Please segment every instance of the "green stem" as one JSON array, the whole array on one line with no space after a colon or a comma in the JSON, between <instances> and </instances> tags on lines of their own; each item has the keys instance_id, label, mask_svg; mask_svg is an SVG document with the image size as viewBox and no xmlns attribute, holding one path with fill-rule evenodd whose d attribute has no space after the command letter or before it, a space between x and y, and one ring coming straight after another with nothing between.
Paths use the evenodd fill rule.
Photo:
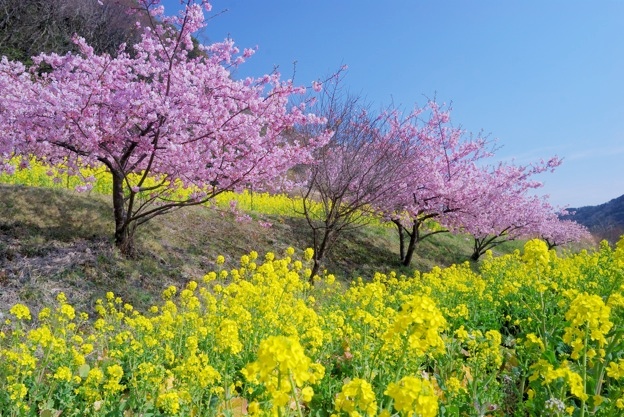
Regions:
<instances>
[{"instance_id":1,"label":"green stem","mask_svg":"<svg viewBox=\"0 0 624 417\"><path fill-rule=\"evenodd\" d=\"M278 391L281 391L281 371L278 370ZM282 417L283 413L282 407L278 407L278 417Z\"/></svg>"},{"instance_id":2,"label":"green stem","mask_svg":"<svg viewBox=\"0 0 624 417\"><path fill-rule=\"evenodd\" d=\"M477 381L480 376L478 372L479 371L478 366L475 366L471 369L475 372L470 383L471 387L471 394L473 406L480 416L483 415L482 409L482 405L479 399L478 390L478 386Z\"/></svg>"},{"instance_id":3,"label":"green stem","mask_svg":"<svg viewBox=\"0 0 624 417\"><path fill-rule=\"evenodd\" d=\"M610 339L610 343L607 344L607 348L604 357L605 361L598 361L599 365L597 367L596 373L594 376L596 383L594 391L594 395L600 395L604 379L605 370L608 363L606 359L609 358L612 352L620 343L612 343L615 341L619 341L621 337L621 334L624 329L616 329ZM594 407L594 410L598 407Z\"/></svg>"},{"instance_id":4,"label":"green stem","mask_svg":"<svg viewBox=\"0 0 624 417\"><path fill-rule=\"evenodd\" d=\"M375 362L376 363L378 356L380 352L383 347L383 342L382 342L377 349L373 355L372 361L370 366L369 367L369 372L368 379L369 381L372 379L372 375L374 367Z\"/></svg>"},{"instance_id":5,"label":"green stem","mask_svg":"<svg viewBox=\"0 0 624 417\"><path fill-rule=\"evenodd\" d=\"M294 397L299 417L303 417L300 404L299 399L297 395L296 388L292 374L292 372L289 372L289 378L291 386L291 389L293 393L293 397Z\"/></svg>"},{"instance_id":6,"label":"green stem","mask_svg":"<svg viewBox=\"0 0 624 417\"><path fill-rule=\"evenodd\" d=\"M224 388L226 409L231 412L231 404L230 400L232 396L231 397L231 393L227 390L229 390L229 361L229 357L226 352L226 357L224 369L225 369L224 376L225 374L224 381Z\"/></svg>"},{"instance_id":7,"label":"green stem","mask_svg":"<svg viewBox=\"0 0 624 417\"><path fill-rule=\"evenodd\" d=\"M546 349L547 345L548 347L548 340L546 336L546 320L541 320L542 328L542 340ZM540 292L540 296L542 311L542 317L546 317L545 305L544 302L543 294L544 293Z\"/></svg>"},{"instance_id":8,"label":"green stem","mask_svg":"<svg viewBox=\"0 0 624 417\"><path fill-rule=\"evenodd\" d=\"M407 354L409 342L408 341L409 336L406 336L403 341L404 341L403 353L401 357L400 364L401 365L397 367L396 373L395 380L397 383L400 379L403 373L402 371L404 370L407 358ZM407 334L409 335L409 330Z\"/></svg>"},{"instance_id":9,"label":"green stem","mask_svg":"<svg viewBox=\"0 0 624 417\"><path fill-rule=\"evenodd\" d=\"M584 346L583 361L583 381L584 395L587 391L587 353L589 333L589 327L586 327ZM581 412L580 417L584 417L585 413L586 403L585 399L583 397L581 404Z\"/></svg>"}]
</instances>

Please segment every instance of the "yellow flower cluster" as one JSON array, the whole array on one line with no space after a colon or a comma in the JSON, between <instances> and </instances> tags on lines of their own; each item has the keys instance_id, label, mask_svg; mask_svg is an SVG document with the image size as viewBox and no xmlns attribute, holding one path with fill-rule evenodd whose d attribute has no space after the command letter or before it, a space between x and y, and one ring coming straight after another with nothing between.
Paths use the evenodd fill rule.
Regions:
<instances>
[{"instance_id":1,"label":"yellow flower cluster","mask_svg":"<svg viewBox=\"0 0 624 417\"><path fill-rule=\"evenodd\" d=\"M300 388L307 384L316 384L324 375L324 367L317 363L313 363L305 353L302 346L296 338L283 336L270 336L260 343L257 355L257 360L246 365L241 372L249 382L262 384L270 394L276 410L289 404L291 396L296 395L296 388ZM312 389L308 386L305 387L307 397L311 399Z\"/></svg>"},{"instance_id":2,"label":"yellow flower cluster","mask_svg":"<svg viewBox=\"0 0 624 417\"><path fill-rule=\"evenodd\" d=\"M488 368L497 368L502 365L503 359L501 352L502 335L496 330L489 330L484 334L479 330L475 330L469 334L465 342L465 345L469 354L468 359L475 367Z\"/></svg>"},{"instance_id":3,"label":"yellow flower cluster","mask_svg":"<svg viewBox=\"0 0 624 417\"><path fill-rule=\"evenodd\" d=\"M408 354L421 357L427 354L443 353L445 346L440 334L447 325L446 321L433 300L429 297L416 295L403 305L400 312L396 316L393 323L383 337L389 345L393 343L395 348L406 349ZM400 340L406 342L398 346L395 343Z\"/></svg>"},{"instance_id":4,"label":"yellow flower cluster","mask_svg":"<svg viewBox=\"0 0 624 417\"><path fill-rule=\"evenodd\" d=\"M624 365L620 354L624 349L624 271L617 254L605 243L597 251L557 256L532 240L523 251L500 257L487 256L478 266L466 264L407 275L377 273L369 279L359 278L349 284L327 273L308 281L313 251L285 250L284 254L251 252L241 258L239 267L225 270L225 257L217 258L217 269L181 288L169 287L162 291L162 301L143 313L110 292L95 304L95 318L75 311L62 293L57 296L56 304L42 309L34 321L25 305L11 307L9 319L0 324L0 410L8 415L36 416L41 410L70 415L189 415L215 417L222 415L313 415L334 412L349 415L434 415L444 407L445 413L465 416L529 412L539 415L561 410L575 415L598 410L601 415L618 415L624 405Z\"/></svg>"},{"instance_id":5,"label":"yellow flower cluster","mask_svg":"<svg viewBox=\"0 0 624 417\"><path fill-rule=\"evenodd\" d=\"M619 359L617 363L613 361L609 363L609 365L606 370L608 376L615 379L623 379L624 377L624 359Z\"/></svg>"},{"instance_id":6,"label":"yellow flower cluster","mask_svg":"<svg viewBox=\"0 0 624 417\"><path fill-rule=\"evenodd\" d=\"M526 335L525 341L524 343L526 347L530 349L534 347L537 347L540 351L544 351L545 350L545 346L542 340L535 335L535 333L530 333Z\"/></svg>"},{"instance_id":7,"label":"yellow flower cluster","mask_svg":"<svg viewBox=\"0 0 624 417\"><path fill-rule=\"evenodd\" d=\"M168 391L158 395L156 402L157 407L164 412L169 415L178 415L181 407L181 399L179 393L175 391Z\"/></svg>"},{"instance_id":8,"label":"yellow flower cluster","mask_svg":"<svg viewBox=\"0 0 624 417\"><path fill-rule=\"evenodd\" d=\"M543 269L547 267L550 261L550 256L547 244L543 241L538 239L532 239L527 242L524 247L524 252L522 258L525 263L530 267L533 267Z\"/></svg>"},{"instance_id":9,"label":"yellow flower cluster","mask_svg":"<svg viewBox=\"0 0 624 417\"><path fill-rule=\"evenodd\" d=\"M566 320L571 324L566 328L563 337L564 342L572 346L573 350L571 356L572 359L578 359L581 353L585 350L590 359L598 354L601 358L605 356L604 346L606 342L606 335L614 324L610 320L610 309L604 302L600 296L583 293L578 295L572 302L568 311L565 315ZM598 342L599 350L597 351L589 346L590 341Z\"/></svg>"},{"instance_id":10,"label":"yellow flower cluster","mask_svg":"<svg viewBox=\"0 0 624 417\"><path fill-rule=\"evenodd\" d=\"M24 401L26 396L28 393L28 389L25 384L21 383L12 383L7 385L6 389L6 393L13 404L13 409L17 411L16 415L29 412L31 409L29 405Z\"/></svg>"},{"instance_id":11,"label":"yellow flower cluster","mask_svg":"<svg viewBox=\"0 0 624 417\"><path fill-rule=\"evenodd\" d=\"M361 412L370 417L377 415L377 404L375 394L371 385L366 380L359 378L356 378L344 384L341 390L337 395L335 401L335 410L339 412L342 411L346 413L351 417L359 417Z\"/></svg>"},{"instance_id":12,"label":"yellow flower cluster","mask_svg":"<svg viewBox=\"0 0 624 417\"><path fill-rule=\"evenodd\" d=\"M530 381L534 381L540 378L542 379L542 384L547 386L552 384L558 380L565 381L571 394L584 401L588 399L589 397L585 391L585 387L583 379L579 374L571 370L568 363L564 361L559 368L555 368L545 360L541 359L532 366L533 373L529 378Z\"/></svg>"},{"instance_id":13,"label":"yellow flower cluster","mask_svg":"<svg viewBox=\"0 0 624 417\"><path fill-rule=\"evenodd\" d=\"M228 352L235 355L242 351L243 346L239 339L239 331L237 322L231 319L224 319L219 326L215 336L217 349L223 352Z\"/></svg>"},{"instance_id":14,"label":"yellow flower cluster","mask_svg":"<svg viewBox=\"0 0 624 417\"><path fill-rule=\"evenodd\" d=\"M393 407L403 416L409 416L416 415L422 417L435 417L438 412L438 399L434 391L433 384L428 380L413 376L407 376L402 378L399 382L390 384L384 393L394 400Z\"/></svg>"},{"instance_id":15,"label":"yellow flower cluster","mask_svg":"<svg viewBox=\"0 0 624 417\"><path fill-rule=\"evenodd\" d=\"M28 307L22 304L16 304L8 311L12 314L19 320L31 320L31 316L30 311Z\"/></svg>"}]
</instances>

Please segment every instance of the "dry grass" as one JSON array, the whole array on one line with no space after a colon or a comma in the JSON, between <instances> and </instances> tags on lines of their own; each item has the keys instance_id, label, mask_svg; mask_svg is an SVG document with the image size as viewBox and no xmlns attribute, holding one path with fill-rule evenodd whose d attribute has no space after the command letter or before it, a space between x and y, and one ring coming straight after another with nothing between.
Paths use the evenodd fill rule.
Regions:
<instances>
[{"instance_id":1,"label":"dry grass","mask_svg":"<svg viewBox=\"0 0 624 417\"><path fill-rule=\"evenodd\" d=\"M304 219L293 217L279 217L250 213L255 220L268 221L274 225L268 229L255 221L240 223L231 214L204 207L187 208L158 217L138 230L137 243L140 255L135 259L124 259L112 245L113 223L111 204L106 196L81 194L68 190L5 185L0 186L0 313L18 302L26 303L35 311L50 303L61 290L78 309L92 312L97 298L102 298L107 291L112 291L137 308L146 308L157 300L161 291L170 284L181 286L190 280L199 278L214 268L217 255L226 256L226 267L235 267L241 256L255 250L262 254L269 251L281 254L289 245L301 250L310 245L309 234ZM435 265L444 266L467 260L471 247L471 240L447 234L437 235L421 244L415 255L412 269L398 265L398 245L393 227L367 226L348 233L337 243L326 263L327 270L345 280L361 276L368 280L375 271L386 272L392 269L411 276L414 269L428 270Z\"/></svg>"}]
</instances>

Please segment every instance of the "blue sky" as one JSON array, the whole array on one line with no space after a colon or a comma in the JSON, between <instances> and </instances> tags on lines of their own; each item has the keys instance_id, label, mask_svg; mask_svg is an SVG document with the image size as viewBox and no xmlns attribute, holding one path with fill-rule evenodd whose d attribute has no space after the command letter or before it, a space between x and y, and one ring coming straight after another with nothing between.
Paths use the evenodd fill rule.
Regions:
<instances>
[{"instance_id":1,"label":"blue sky","mask_svg":"<svg viewBox=\"0 0 624 417\"><path fill-rule=\"evenodd\" d=\"M349 66L344 85L379 107L392 103L408 109L434 95L439 102L453 102L452 122L472 133L485 132L501 146L496 155L496 160L512 160L523 164L556 155L564 158L564 163L553 173L539 178L546 183L539 193L549 194L552 204L573 207L601 204L624 193L624 1L537 0L421 0L389 0L385 1L353 0L214 0L210 16L228 10L212 19L199 37L206 44L230 36L240 48L259 46L257 53L237 71L237 76L260 76L278 66L284 78L291 78L296 60L295 82L307 84L336 70L344 63ZM179 0L164 0L166 14L176 13L180 6Z\"/></svg>"}]
</instances>

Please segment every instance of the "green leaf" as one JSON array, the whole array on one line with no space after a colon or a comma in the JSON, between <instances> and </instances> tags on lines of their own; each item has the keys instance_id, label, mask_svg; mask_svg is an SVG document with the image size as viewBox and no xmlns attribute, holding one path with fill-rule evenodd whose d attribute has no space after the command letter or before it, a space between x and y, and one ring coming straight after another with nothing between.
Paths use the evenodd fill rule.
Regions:
<instances>
[{"instance_id":1,"label":"green leaf","mask_svg":"<svg viewBox=\"0 0 624 417\"><path fill-rule=\"evenodd\" d=\"M49 409L45 409L41 411L39 415L41 417L59 417L62 413L62 411L60 410Z\"/></svg>"},{"instance_id":2,"label":"green leaf","mask_svg":"<svg viewBox=\"0 0 624 417\"><path fill-rule=\"evenodd\" d=\"M78 369L78 373L81 378L86 378L90 370L90 366L87 364L82 364Z\"/></svg>"}]
</instances>

